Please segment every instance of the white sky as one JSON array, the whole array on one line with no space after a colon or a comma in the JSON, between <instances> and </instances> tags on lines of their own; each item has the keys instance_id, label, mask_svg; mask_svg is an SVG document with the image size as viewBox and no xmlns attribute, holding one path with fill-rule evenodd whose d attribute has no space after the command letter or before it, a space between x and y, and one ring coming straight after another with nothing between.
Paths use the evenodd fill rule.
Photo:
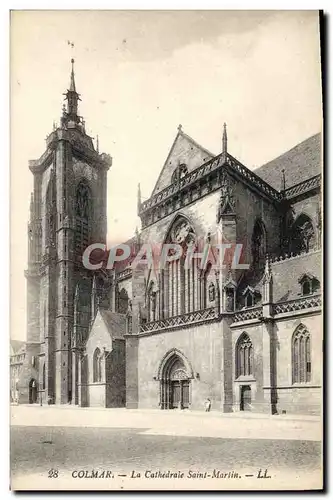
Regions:
<instances>
[{"instance_id":1,"label":"white sky","mask_svg":"<svg viewBox=\"0 0 333 500\"><path fill-rule=\"evenodd\" d=\"M68 88L71 56L75 58L76 87L81 94L80 113L85 118L87 131L93 137L99 136L100 150L111 154L113 162L108 178L108 231L110 240L122 241L132 236L139 221L136 216L137 183L141 183L143 198L148 198L176 134L179 122L183 125L183 130L212 152L218 154L221 149L222 124L226 120L228 127L228 150L251 170L272 159L321 129L321 87L319 61L318 17L316 11L282 12L171 11L167 12L139 11L24 11L12 15L11 44L11 268L12 338L26 338L26 303L24 270L27 264L27 226L32 176L28 168L28 160L38 158L44 151L44 139L52 129L53 120L59 122L64 92ZM75 46L72 50L66 40L74 42Z\"/></svg>"}]
</instances>

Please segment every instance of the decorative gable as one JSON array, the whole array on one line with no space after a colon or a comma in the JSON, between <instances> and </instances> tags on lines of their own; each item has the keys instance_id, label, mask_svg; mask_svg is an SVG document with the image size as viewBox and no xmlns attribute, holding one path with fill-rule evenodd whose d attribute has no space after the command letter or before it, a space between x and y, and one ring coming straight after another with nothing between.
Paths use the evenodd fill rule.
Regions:
<instances>
[{"instance_id":1,"label":"decorative gable","mask_svg":"<svg viewBox=\"0 0 333 500\"><path fill-rule=\"evenodd\" d=\"M244 306L247 307L252 307L261 300L261 293L256 289L250 286L247 286L242 293L242 294L244 298Z\"/></svg>"},{"instance_id":2,"label":"decorative gable","mask_svg":"<svg viewBox=\"0 0 333 500\"><path fill-rule=\"evenodd\" d=\"M181 126L178 127L178 132L163 167L152 194L152 196L165 188L187 173L190 172L215 156L200 145L189 136L183 132Z\"/></svg>"}]
</instances>

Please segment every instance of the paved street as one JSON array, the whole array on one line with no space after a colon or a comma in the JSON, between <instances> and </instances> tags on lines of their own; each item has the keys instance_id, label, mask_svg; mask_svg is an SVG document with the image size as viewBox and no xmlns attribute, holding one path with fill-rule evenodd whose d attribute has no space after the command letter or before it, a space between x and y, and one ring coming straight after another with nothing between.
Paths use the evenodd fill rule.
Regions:
<instances>
[{"instance_id":1,"label":"paved street","mask_svg":"<svg viewBox=\"0 0 333 500\"><path fill-rule=\"evenodd\" d=\"M318 472L321 462L320 421L312 417L307 420L252 415L248 418L241 416L222 416L218 414L117 410L103 410L63 408L12 407L11 449L12 485L14 489L27 487L60 489L64 488L79 489L85 488L102 489L122 488L126 489L165 488L217 489L274 488L279 486L292 488L321 487ZM168 471L180 475L184 477L168 477ZM154 474L164 474L163 479L155 479ZM101 477L91 478L92 469Z\"/></svg>"}]
</instances>

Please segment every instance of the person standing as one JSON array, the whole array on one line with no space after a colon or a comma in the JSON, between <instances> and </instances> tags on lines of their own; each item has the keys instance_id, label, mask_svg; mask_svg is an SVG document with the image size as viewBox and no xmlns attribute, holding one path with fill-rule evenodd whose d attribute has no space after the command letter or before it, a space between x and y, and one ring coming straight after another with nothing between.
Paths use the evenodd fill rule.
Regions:
<instances>
[{"instance_id":1,"label":"person standing","mask_svg":"<svg viewBox=\"0 0 333 500\"><path fill-rule=\"evenodd\" d=\"M211 401L208 397L205 402L205 410L206 412L210 412L211 406Z\"/></svg>"}]
</instances>

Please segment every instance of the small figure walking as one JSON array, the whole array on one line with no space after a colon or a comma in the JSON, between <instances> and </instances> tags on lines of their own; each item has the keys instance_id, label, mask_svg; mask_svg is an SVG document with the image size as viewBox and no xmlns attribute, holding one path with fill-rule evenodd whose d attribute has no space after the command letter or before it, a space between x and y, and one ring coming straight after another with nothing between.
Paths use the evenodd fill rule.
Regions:
<instances>
[{"instance_id":1,"label":"small figure walking","mask_svg":"<svg viewBox=\"0 0 333 500\"><path fill-rule=\"evenodd\" d=\"M208 398L207 398L204 405L205 407L205 412L210 412L211 406L211 400Z\"/></svg>"}]
</instances>

